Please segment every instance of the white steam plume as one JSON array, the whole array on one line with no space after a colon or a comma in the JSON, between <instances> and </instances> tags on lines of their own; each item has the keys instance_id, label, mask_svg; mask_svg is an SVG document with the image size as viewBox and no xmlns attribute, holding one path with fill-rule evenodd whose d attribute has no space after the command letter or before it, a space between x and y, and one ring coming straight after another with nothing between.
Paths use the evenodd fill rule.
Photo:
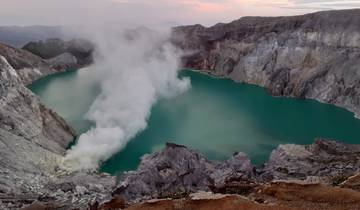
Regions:
<instances>
[{"instance_id":1,"label":"white steam plume","mask_svg":"<svg viewBox=\"0 0 360 210\"><path fill-rule=\"evenodd\" d=\"M109 158L120 150L139 132L146 128L152 105L161 97L171 97L186 91L190 85L189 79L180 79L177 77L179 53L168 41L168 37L164 35L143 28L141 29L119 33L109 32L105 35L98 35L94 40L96 47L95 64L90 68L94 68L100 81L102 91L91 106L87 116L88 119L95 122L96 126L80 136L77 144L69 150L64 160L64 167L71 170L96 169L101 163Z\"/></svg>"}]
</instances>

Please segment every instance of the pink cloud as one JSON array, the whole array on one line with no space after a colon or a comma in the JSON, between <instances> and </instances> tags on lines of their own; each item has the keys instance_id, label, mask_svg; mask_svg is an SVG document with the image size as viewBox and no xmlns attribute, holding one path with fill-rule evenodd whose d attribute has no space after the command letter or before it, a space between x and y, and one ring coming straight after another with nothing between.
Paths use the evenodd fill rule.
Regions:
<instances>
[{"instance_id":1,"label":"pink cloud","mask_svg":"<svg viewBox=\"0 0 360 210\"><path fill-rule=\"evenodd\" d=\"M329 8L338 9L355 7L360 0L55 0L51 1L47 0L0 0L2 11L0 15L0 25L7 24L14 25L18 24L22 25L41 24L55 25L70 24L87 24L92 21L103 22L150 23L174 22L185 24L201 23L206 25L210 25L219 22L227 22L245 16L271 16L303 14Z\"/></svg>"},{"instance_id":2,"label":"pink cloud","mask_svg":"<svg viewBox=\"0 0 360 210\"><path fill-rule=\"evenodd\" d=\"M226 10L226 4L222 3L221 1L219 2L215 2L196 0L181 0L177 1L178 4L182 4L189 7L189 8L193 10L197 10L201 12L212 13L218 12L222 12Z\"/></svg>"}]
</instances>

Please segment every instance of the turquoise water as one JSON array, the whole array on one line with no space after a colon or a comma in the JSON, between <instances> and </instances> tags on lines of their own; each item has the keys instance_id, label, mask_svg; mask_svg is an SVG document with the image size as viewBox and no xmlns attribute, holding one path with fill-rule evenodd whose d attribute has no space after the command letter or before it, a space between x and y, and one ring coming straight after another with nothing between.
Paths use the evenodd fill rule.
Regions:
<instances>
[{"instance_id":1,"label":"turquoise water","mask_svg":"<svg viewBox=\"0 0 360 210\"><path fill-rule=\"evenodd\" d=\"M191 78L192 88L184 94L172 99L159 101L152 109L147 129L136 136L125 148L103 164L102 170L114 174L129 170L136 169L142 155L161 149L167 141L188 146L199 150L209 158L216 160L222 160L227 158L237 151L241 151L247 153L255 164L260 165L266 161L270 153L277 145L286 143L307 144L312 143L315 138L321 137L341 140L348 143L360 143L360 120L354 118L352 113L340 108L330 105L322 104L312 100L299 100L284 98L276 98L268 95L264 89L251 85L239 84L229 80L214 78L193 72L187 71L181 74ZM79 134L89 129L92 124L84 119L84 115L100 90L94 79L85 69L75 72L69 72L51 76L38 81L29 87L42 99L42 101L60 114L76 129Z\"/></svg>"}]
</instances>

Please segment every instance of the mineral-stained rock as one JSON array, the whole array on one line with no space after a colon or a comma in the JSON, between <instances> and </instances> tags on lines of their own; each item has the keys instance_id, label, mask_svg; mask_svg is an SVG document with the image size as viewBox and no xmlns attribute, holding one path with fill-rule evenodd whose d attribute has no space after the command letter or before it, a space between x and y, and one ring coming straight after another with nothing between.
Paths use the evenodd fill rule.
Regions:
<instances>
[{"instance_id":1,"label":"mineral-stained rock","mask_svg":"<svg viewBox=\"0 0 360 210\"><path fill-rule=\"evenodd\" d=\"M355 175L350 177L346 180L340 184L341 187L348 188L356 190L360 192L360 173L359 173Z\"/></svg>"},{"instance_id":2,"label":"mineral-stained rock","mask_svg":"<svg viewBox=\"0 0 360 210\"><path fill-rule=\"evenodd\" d=\"M321 184L293 183L295 182L281 182L275 182L261 186L261 189L256 196L260 196L265 195L264 202L271 202L278 205L290 207L292 209L313 209L332 210L355 209L360 209L360 192L348 189L345 189L337 187L328 186Z\"/></svg>"},{"instance_id":3,"label":"mineral-stained rock","mask_svg":"<svg viewBox=\"0 0 360 210\"><path fill-rule=\"evenodd\" d=\"M203 192L199 192L195 194L191 194L188 199L174 199L154 200L141 203L130 206L125 209L132 210L161 210L165 209L170 210L184 209L189 210L246 210L299 210L296 208L291 208L283 206L275 205L266 205L257 203L240 196L236 195L228 195L214 194ZM104 208L104 210L110 210L110 208Z\"/></svg>"},{"instance_id":4,"label":"mineral-stained rock","mask_svg":"<svg viewBox=\"0 0 360 210\"><path fill-rule=\"evenodd\" d=\"M267 88L272 95L315 99L322 102L338 105L351 111L360 117L360 24L360 9L355 10L329 11L290 17L245 17L227 24L220 24L207 28L200 25L174 27L172 37L173 43L186 51L183 61L183 67L203 70L212 74L229 78L239 82L254 84Z\"/></svg>"},{"instance_id":5,"label":"mineral-stained rock","mask_svg":"<svg viewBox=\"0 0 360 210\"><path fill-rule=\"evenodd\" d=\"M311 176L315 176L324 178L327 181L333 184L339 184L348 177L351 176L360 170L360 145L350 145L333 141L319 139L314 144L305 146L297 145L280 145L277 149L272 152L268 162L264 165L262 177L266 180L277 179L291 179L304 180Z\"/></svg>"},{"instance_id":6,"label":"mineral-stained rock","mask_svg":"<svg viewBox=\"0 0 360 210\"><path fill-rule=\"evenodd\" d=\"M180 209L197 210L236 210L307 210L311 209L332 210L337 210L352 209L356 210L360 208L360 192L346 189L318 184L306 184L286 182L278 182L260 185L258 191L250 196L246 197L235 195L214 194L209 192L199 192L191 194L187 197L183 198L154 199L131 205L124 205L123 200L117 198L111 201L98 206L94 210L100 209L105 210L120 208L124 208L130 210L138 210L142 209L151 210L163 209L174 210Z\"/></svg>"}]
</instances>

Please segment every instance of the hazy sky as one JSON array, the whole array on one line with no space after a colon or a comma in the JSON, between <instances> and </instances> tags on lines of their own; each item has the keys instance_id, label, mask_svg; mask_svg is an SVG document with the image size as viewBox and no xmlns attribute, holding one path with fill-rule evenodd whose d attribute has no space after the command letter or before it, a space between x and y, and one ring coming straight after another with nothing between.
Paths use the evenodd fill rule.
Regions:
<instances>
[{"instance_id":1,"label":"hazy sky","mask_svg":"<svg viewBox=\"0 0 360 210\"><path fill-rule=\"evenodd\" d=\"M125 23L164 24L172 24L177 23L181 24L198 23L209 25L219 22L227 22L247 15L268 16L288 15L301 14L322 10L335 9L360 8L360 0L0 0L0 25L70 25L87 24L95 22Z\"/></svg>"}]
</instances>

